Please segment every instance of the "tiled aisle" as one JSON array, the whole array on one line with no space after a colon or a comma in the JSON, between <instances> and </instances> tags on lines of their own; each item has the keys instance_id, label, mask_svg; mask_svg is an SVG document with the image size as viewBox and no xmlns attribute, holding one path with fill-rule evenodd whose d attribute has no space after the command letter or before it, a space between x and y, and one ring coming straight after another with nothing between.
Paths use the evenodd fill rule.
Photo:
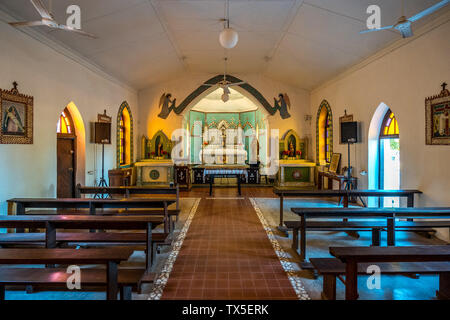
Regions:
<instances>
[{"instance_id":1,"label":"tiled aisle","mask_svg":"<svg viewBox=\"0 0 450 320\"><path fill-rule=\"evenodd\" d=\"M252 205L247 198L225 199L221 198L213 199L203 198L200 203L178 256L163 293L162 299L297 299L296 294L272 247Z\"/></svg>"}]
</instances>

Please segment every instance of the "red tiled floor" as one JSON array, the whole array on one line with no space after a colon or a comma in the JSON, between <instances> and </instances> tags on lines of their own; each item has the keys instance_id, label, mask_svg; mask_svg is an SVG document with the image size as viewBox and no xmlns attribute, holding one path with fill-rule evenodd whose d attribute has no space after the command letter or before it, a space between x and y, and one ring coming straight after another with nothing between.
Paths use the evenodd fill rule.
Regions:
<instances>
[{"instance_id":1,"label":"red tiled floor","mask_svg":"<svg viewBox=\"0 0 450 320\"><path fill-rule=\"evenodd\" d=\"M162 299L298 299L250 202L247 198L239 199L208 199L202 198L178 256L173 269L163 293Z\"/></svg>"}]
</instances>

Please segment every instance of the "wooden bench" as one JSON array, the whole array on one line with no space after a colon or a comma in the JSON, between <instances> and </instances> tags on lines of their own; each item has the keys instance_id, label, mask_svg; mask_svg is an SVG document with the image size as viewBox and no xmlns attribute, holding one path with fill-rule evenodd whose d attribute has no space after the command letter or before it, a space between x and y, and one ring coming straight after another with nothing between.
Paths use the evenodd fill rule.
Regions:
<instances>
[{"instance_id":1,"label":"wooden bench","mask_svg":"<svg viewBox=\"0 0 450 320\"><path fill-rule=\"evenodd\" d=\"M382 274L397 275L410 274L414 275L419 274L439 274L440 278L444 278L450 273L450 262L411 262L389 263L383 262L385 263L375 263L380 269ZM346 273L346 265L338 259L334 258L311 258L310 261L319 274L323 276L323 282L322 299L327 300L336 300L336 277L345 284L345 280L341 277ZM368 267L374 263L359 263L357 269L357 273L360 275L367 275ZM444 279L440 283L441 286L438 292L441 296L445 293Z\"/></svg>"},{"instance_id":2,"label":"wooden bench","mask_svg":"<svg viewBox=\"0 0 450 320\"><path fill-rule=\"evenodd\" d=\"M34 289L37 287L65 289L69 291L76 291L76 289L70 290L67 287L67 280L73 274L67 273L67 269L59 268L0 268L0 300L5 300L5 286L27 285L26 286L32 285ZM138 291L140 290L142 276L154 278L154 274L149 274L145 275L145 270L141 269L119 269L117 276L117 284L120 290L120 300L131 300L133 290ZM106 270L98 269L81 269L80 277L82 290L86 287L105 287L107 284L107 277Z\"/></svg>"},{"instance_id":3,"label":"wooden bench","mask_svg":"<svg viewBox=\"0 0 450 320\"><path fill-rule=\"evenodd\" d=\"M102 194L103 195L120 195L126 198L129 198L134 195L155 195L159 194L168 195L176 195L176 210L180 211L179 202L179 187L178 183L175 187L165 186L130 186L108 187L94 187L82 186L79 184L77 184L75 194L77 198L81 198L82 195L91 194L98 195Z\"/></svg>"},{"instance_id":4,"label":"wooden bench","mask_svg":"<svg viewBox=\"0 0 450 320\"><path fill-rule=\"evenodd\" d=\"M348 208L349 197L356 197L354 196L363 197L407 197L408 201L407 203L408 207L414 207L414 195L423 193L418 190L304 190L292 188L280 187L274 187L273 191L280 199L280 205L279 224L278 229L287 235L287 231L284 225L283 211L284 209L284 199L287 197L326 197L324 198L336 197L344 199L343 204L344 208Z\"/></svg>"},{"instance_id":5,"label":"wooden bench","mask_svg":"<svg viewBox=\"0 0 450 320\"><path fill-rule=\"evenodd\" d=\"M59 215L36 216L20 215L18 216L0 216L0 227L7 228L29 228L34 229L45 228L45 244L47 248L55 248L57 244L57 229L86 229L84 230L97 229L128 230L145 230L146 244L146 268L149 269L152 264L154 255L152 238L153 236L152 228L164 222L164 217L148 216L81 216ZM80 233L79 237L89 237L86 233ZM90 237L103 237L107 239L107 235Z\"/></svg>"},{"instance_id":6,"label":"wooden bench","mask_svg":"<svg viewBox=\"0 0 450 320\"><path fill-rule=\"evenodd\" d=\"M380 263L407 262L416 262L420 263L431 262L443 262L448 263L450 260L450 245L435 245L433 246L417 246L395 247L330 247L329 250L331 255L337 258L345 264L345 280L346 288L345 296L346 300L356 300L358 296L357 289L358 264L363 263L369 263L376 264ZM440 274L440 286L438 296L446 298L450 298L450 272Z\"/></svg>"},{"instance_id":7,"label":"wooden bench","mask_svg":"<svg viewBox=\"0 0 450 320\"><path fill-rule=\"evenodd\" d=\"M76 198L15 198L7 200L9 208L11 203L16 205L16 215L24 215L29 208L44 208L67 209L89 209L89 215L96 215L97 210L112 209L163 209L164 215L164 232L169 232L170 227L168 211L168 206L173 203L176 203L176 199L172 198L147 198L115 199L98 199Z\"/></svg>"},{"instance_id":8,"label":"wooden bench","mask_svg":"<svg viewBox=\"0 0 450 320\"><path fill-rule=\"evenodd\" d=\"M300 237L294 235L296 240L300 239L300 252L301 261L304 261L306 257L306 233L307 227L310 222L306 220L310 218L333 219L354 219L358 220L365 219L382 219L379 221L370 221L366 227L367 230L371 223L380 231L386 230L388 234L387 239L387 243L390 247L395 245L395 234L396 230L415 230L428 231L432 228L445 228L450 227L450 220L444 221L440 220L436 221L435 219L450 218L450 208L445 207L441 208L339 208L319 208L292 208L291 211L301 217L297 224L291 224L296 228L296 232L300 231ZM396 218L422 218L433 219L433 221L403 221L397 222ZM334 221L329 221L330 229L333 225L346 227L346 222ZM353 222L348 226L355 226L356 229L359 223L363 229L364 221ZM377 231L378 234L373 233L373 236L379 238L379 232ZM299 248L297 244L293 248ZM306 223L305 227L301 223Z\"/></svg>"},{"instance_id":9,"label":"wooden bench","mask_svg":"<svg viewBox=\"0 0 450 320\"><path fill-rule=\"evenodd\" d=\"M59 232L56 235L56 247L59 247L64 244L75 244L80 245L85 244L97 246L107 244L145 245L147 240L145 233L113 233L109 232L89 233L77 232L79 233ZM8 234L0 234L0 248L2 247L6 248L11 247L36 245L39 246L45 246L46 242L46 233L10 233ZM169 234L165 233L157 233L153 232L151 242L152 246L151 255L152 255L151 262L155 261L157 249L156 245L168 244L167 239Z\"/></svg>"},{"instance_id":10,"label":"wooden bench","mask_svg":"<svg viewBox=\"0 0 450 320\"><path fill-rule=\"evenodd\" d=\"M6 249L2 248L0 251L0 264L17 265L44 265L48 264L71 265L83 265L102 264L106 265L106 287L108 300L116 300L118 292L118 263L128 260L134 250L126 248L81 249L63 249L55 248L49 249L47 248L43 249L39 248L35 249Z\"/></svg>"},{"instance_id":11,"label":"wooden bench","mask_svg":"<svg viewBox=\"0 0 450 320\"><path fill-rule=\"evenodd\" d=\"M372 246L380 246L380 235L382 230L386 228L386 224L382 222L372 221L306 221L306 230L315 231L372 231ZM301 226L301 221L284 221L287 228L293 230L293 241L292 248L298 253L299 246L298 245L299 237Z\"/></svg>"}]
</instances>

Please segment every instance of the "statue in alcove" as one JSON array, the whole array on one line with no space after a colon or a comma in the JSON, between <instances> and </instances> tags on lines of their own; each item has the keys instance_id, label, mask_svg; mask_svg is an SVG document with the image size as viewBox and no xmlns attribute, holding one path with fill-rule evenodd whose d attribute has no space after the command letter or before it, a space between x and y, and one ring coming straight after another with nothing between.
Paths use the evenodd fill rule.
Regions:
<instances>
[{"instance_id":1,"label":"statue in alcove","mask_svg":"<svg viewBox=\"0 0 450 320\"><path fill-rule=\"evenodd\" d=\"M295 157L296 153L296 140L294 136L292 134L289 138L289 147L288 152L289 150L289 156L291 157Z\"/></svg>"}]
</instances>

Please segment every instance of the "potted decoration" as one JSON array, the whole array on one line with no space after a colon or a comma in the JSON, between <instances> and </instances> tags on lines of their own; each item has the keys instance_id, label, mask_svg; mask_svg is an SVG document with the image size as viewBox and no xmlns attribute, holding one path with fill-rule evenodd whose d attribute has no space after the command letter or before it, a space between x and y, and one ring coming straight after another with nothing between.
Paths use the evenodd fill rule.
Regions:
<instances>
[{"instance_id":1,"label":"potted decoration","mask_svg":"<svg viewBox=\"0 0 450 320\"><path fill-rule=\"evenodd\" d=\"M162 155L163 160L164 159L166 159L168 154L168 152L164 150L162 152L163 157Z\"/></svg>"},{"instance_id":2,"label":"potted decoration","mask_svg":"<svg viewBox=\"0 0 450 320\"><path fill-rule=\"evenodd\" d=\"M283 151L282 156L283 154L283 158L284 160L288 159L289 151Z\"/></svg>"},{"instance_id":3,"label":"potted decoration","mask_svg":"<svg viewBox=\"0 0 450 320\"><path fill-rule=\"evenodd\" d=\"M154 159L155 155L155 152L154 151L149 154L151 155L150 158L153 159Z\"/></svg>"},{"instance_id":4,"label":"potted decoration","mask_svg":"<svg viewBox=\"0 0 450 320\"><path fill-rule=\"evenodd\" d=\"M296 152L296 159L301 159L301 152L302 151L298 150Z\"/></svg>"}]
</instances>

